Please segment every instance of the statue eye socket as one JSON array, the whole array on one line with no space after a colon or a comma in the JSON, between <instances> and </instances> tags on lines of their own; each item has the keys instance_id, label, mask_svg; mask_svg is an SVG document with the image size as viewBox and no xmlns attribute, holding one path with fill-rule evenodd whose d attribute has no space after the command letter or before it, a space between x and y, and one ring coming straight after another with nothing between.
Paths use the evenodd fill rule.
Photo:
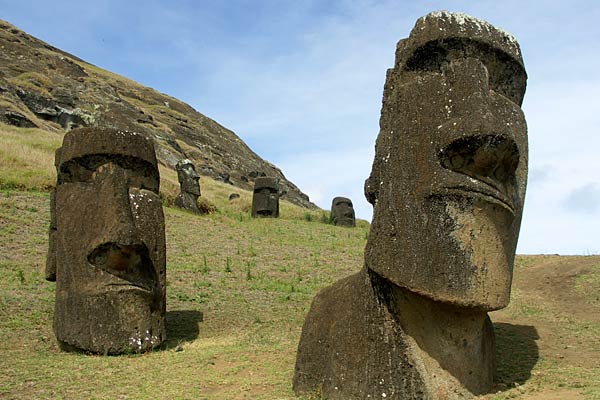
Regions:
<instances>
[{"instance_id":1,"label":"statue eye socket","mask_svg":"<svg viewBox=\"0 0 600 400\"><path fill-rule=\"evenodd\" d=\"M95 171L87 168L75 160L71 160L61 165L60 170L58 174L58 184L67 183L85 182L89 182L93 181L93 175Z\"/></svg>"},{"instance_id":2,"label":"statue eye socket","mask_svg":"<svg viewBox=\"0 0 600 400\"><path fill-rule=\"evenodd\" d=\"M104 168L112 164L120 166L123 170L127 171L127 178L129 186L152 191L158 194L159 186L159 178L154 168L148 163L135 157L117 156L108 157L104 155L90 155L70 160L62 164L58 176L58 184L67 183L90 183L97 179L98 174L107 173L112 173Z\"/></svg>"},{"instance_id":3,"label":"statue eye socket","mask_svg":"<svg viewBox=\"0 0 600 400\"><path fill-rule=\"evenodd\" d=\"M159 189L159 182L157 178L152 176L148 176L135 174L135 175L130 176L129 181L129 186L147 190L158 193Z\"/></svg>"},{"instance_id":4,"label":"statue eye socket","mask_svg":"<svg viewBox=\"0 0 600 400\"><path fill-rule=\"evenodd\" d=\"M502 61L491 61L486 64L489 75L489 85L490 89L506 98L520 107L522 104L525 91L526 81L526 76L522 68L517 64L508 60Z\"/></svg>"},{"instance_id":5,"label":"statue eye socket","mask_svg":"<svg viewBox=\"0 0 600 400\"><path fill-rule=\"evenodd\" d=\"M524 96L527 76L522 66L509 55L487 44L461 38L449 38L451 39L438 40L427 43L416 50L406 62L406 70L442 73L445 67L453 60L468 58L478 58L485 66L489 75L489 85L490 89L508 99L521 107Z\"/></svg>"}]
</instances>

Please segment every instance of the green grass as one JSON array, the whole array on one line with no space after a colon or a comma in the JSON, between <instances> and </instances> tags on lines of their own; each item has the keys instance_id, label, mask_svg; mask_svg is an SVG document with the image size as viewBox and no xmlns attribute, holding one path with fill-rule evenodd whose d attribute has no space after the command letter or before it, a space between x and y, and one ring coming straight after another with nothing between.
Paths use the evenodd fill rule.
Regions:
<instances>
[{"instance_id":1,"label":"green grass","mask_svg":"<svg viewBox=\"0 0 600 400\"><path fill-rule=\"evenodd\" d=\"M48 193L5 191L0 194L0 239L6 248L0 255L0 352L0 397L20 399L147 398L218 399L294 399L291 387L296 348L302 324L313 296L323 287L361 268L367 226L350 229L306 220L303 210L296 218L266 219L238 218L238 212L222 211L204 217L165 207L167 243L167 311L168 338L163 349L146 354L111 357L64 353L57 348L51 328L55 285L42 279L47 247ZM555 390L581 394L586 399L600 399L600 380L597 368L569 363L538 347L541 326L548 323L570 345L598 348L600 325L578 320L571 315L550 312L543 299L532 300L528 291L515 288L511 305L503 311L504 319L493 316L497 340L499 394L484 396L491 399L525 398ZM520 268L528 268L537 262L533 260ZM584 283L596 279L587 274ZM586 350L587 358L595 355Z\"/></svg>"},{"instance_id":2,"label":"green grass","mask_svg":"<svg viewBox=\"0 0 600 400\"><path fill-rule=\"evenodd\" d=\"M34 128L17 128L0 123L0 190L9 189L32 190L47 190L55 184L56 176L54 165L54 150L60 146L63 135Z\"/></svg>"},{"instance_id":3,"label":"green grass","mask_svg":"<svg viewBox=\"0 0 600 400\"><path fill-rule=\"evenodd\" d=\"M577 291L585 296L588 302L593 305L600 305L600 264L593 267L594 274L589 274L583 275L576 278L576 286Z\"/></svg>"},{"instance_id":4,"label":"green grass","mask_svg":"<svg viewBox=\"0 0 600 400\"><path fill-rule=\"evenodd\" d=\"M13 128L0 124L0 243L0 372L0 399L148 399L161 398L188 399L294 399L291 386L296 350L304 318L314 295L324 286L361 269L369 225L359 220L355 229L332 226L328 211L307 211L282 200L279 219L255 219L250 217L251 193L201 177L202 199L215 210L211 215L197 215L165 206L167 249L167 339L164 348L147 354L110 357L64 353L57 348L52 329L55 284L44 280L49 214L49 189L54 183L53 152L62 139L60 135L36 129ZM600 399L600 364L600 340L599 305L600 258L556 258L555 263L596 263L587 273L573 276L572 295L581 301L572 305L556 301L554 292L544 296L516 279L509 308L492 314L497 340L498 392L483 397L487 399L542 399L549 393L560 393L559 398ZM161 194L167 206L179 190L175 172L161 167ZM514 276L527 276L533 269L554 256L518 256ZM571 312L574 307L589 307L589 318ZM227 198L233 190L242 196L231 203Z\"/></svg>"},{"instance_id":5,"label":"green grass","mask_svg":"<svg viewBox=\"0 0 600 400\"><path fill-rule=\"evenodd\" d=\"M105 357L63 353L56 346L52 330L54 284L42 279L47 245L48 193L6 191L0 195L0 239L7 248L0 256L0 352L0 397L17 398L118 398L260 399L293 398L290 385L299 333L308 306L316 291L337 279L361 268L366 227L349 229L304 220L303 211L298 212L299 218L263 219L237 218L236 213L219 212L206 216L198 216L175 209L165 208L168 258L167 265L168 339L164 349L144 355Z\"/></svg>"}]
</instances>

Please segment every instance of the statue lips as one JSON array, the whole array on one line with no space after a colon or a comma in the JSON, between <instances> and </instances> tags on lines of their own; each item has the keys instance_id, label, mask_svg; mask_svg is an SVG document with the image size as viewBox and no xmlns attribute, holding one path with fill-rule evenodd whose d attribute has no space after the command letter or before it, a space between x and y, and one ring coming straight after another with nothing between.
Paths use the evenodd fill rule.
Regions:
<instances>
[{"instance_id":1,"label":"statue lips","mask_svg":"<svg viewBox=\"0 0 600 400\"><path fill-rule=\"evenodd\" d=\"M105 286L123 287L125 289L139 290L150 296L153 296L153 282L152 275L154 268L147 247L143 244L124 245L112 242L96 246L93 251L88 254L88 261L92 267L99 269L111 275Z\"/></svg>"},{"instance_id":2,"label":"statue lips","mask_svg":"<svg viewBox=\"0 0 600 400\"><path fill-rule=\"evenodd\" d=\"M445 187L442 194L449 195L455 194L463 196L474 197L480 198L486 201L500 206L507 210L514 218L515 214L515 208L512 201L498 189L491 185L473 178L469 177L470 181L470 184L451 187Z\"/></svg>"},{"instance_id":3,"label":"statue lips","mask_svg":"<svg viewBox=\"0 0 600 400\"><path fill-rule=\"evenodd\" d=\"M478 135L464 136L454 140L440 151L439 156L440 165L446 170L446 184L441 189L441 193L464 195L471 197L478 197L505 208L514 218L519 199L516 190L516 174L519 164L520 152L515 140L508 135L498 134L491 134L487 135Z\"/></svg>"}]
</instances>

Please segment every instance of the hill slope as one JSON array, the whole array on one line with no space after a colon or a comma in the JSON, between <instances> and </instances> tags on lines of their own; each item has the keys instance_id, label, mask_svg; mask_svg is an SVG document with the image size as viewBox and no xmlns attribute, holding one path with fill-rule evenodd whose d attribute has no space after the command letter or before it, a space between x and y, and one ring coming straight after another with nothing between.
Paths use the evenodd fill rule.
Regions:
<instances>
[{"instance_id":1,"label":"hill slope","mask_svg":"<svg viewBox=\"0 0 600 400\"><path fill-rule=\"evenodd\" d=\"M180 158L189 158L194 162L200 174L246 189L252 189L254 178L262 175L278 177L283 198L297 205L312 208L316 207L295 185L287 180L278 168L259 157L235 134L181 101L87 63L79 58L51 46L29 35L4 21L0 20L0 122L18 127L37 128L49 132L60 133L78 126L97 126L127 129L148 134L156 140L158 161L171 170Z\"/></svg>"},{"instance_id":2,"label":"hill slope","mask_svg":"<svg viewBox=\"0 0 600 400\"><path fill-rule=\"evenodd\" d=\"M0 191L0 240L3 244L0 262L0 399L46 399L50 398L93 399L115 398L146 399L164 398L191 399L294 399L291 386L296 349L303 321L313 296L323 287L360 269L368 226L363 220L355 230L319 223L319 212L306 212L290 204L280 219L251 219L248 212L222 206L218 212L208 216L198 216L165 207L167 242L167 307L168 339L164 349L143 355L108 357L63 353L58 349L51 329L55 284L44 281L43 269L47 244L47 222L49 202L47 193ZM511 303L507 309L491 314L497 339L498 383L493 394L485 395L484 399L600 399L600 256L518 256ZM241 199L248 207L250 197Z\"/></svg>"}]
</instances>

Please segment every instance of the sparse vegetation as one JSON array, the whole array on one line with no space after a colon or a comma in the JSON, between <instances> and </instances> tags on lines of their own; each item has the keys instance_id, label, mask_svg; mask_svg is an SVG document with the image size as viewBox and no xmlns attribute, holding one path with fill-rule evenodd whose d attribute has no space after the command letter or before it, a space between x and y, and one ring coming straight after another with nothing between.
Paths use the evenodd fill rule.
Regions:
<instances>
[{"instance_id":1,"label":"sparse vegetation","mask_svg":"<svg viewBox=\"0 0 600 400\"><path fill-rule=\"evenodd\" d=\"M25 72L15 77L8 80L17 86L31 90L40 95L47 98L52 98L52 96L48 90L52 85L52 81L46 76L42 74L35 72Z\"/></svg>"},{"instance_id":2,"label":"sparse vegetation","mask_svg":"<svg viewBox=\"0 0 600 400\"><path fill-rule=\"evenodd\" d=\"M34 128L18 128L7 125L0 124L0 190L11 189L44 191L55 185L56 175L54 167L54 152L62 142L63 135Z\"/></svg>"},{"instance_id":3,"label":"sparse vegetation","mask_svg":"<svg viewBox=\"0 0 600 400\"><path fill-rule=\"evenodd\" d=\"M368 222L359 220L353 230L322 223L329 215L323 211L310 211L282 201L280 219L255 219L250 217L251 193L235 188L241 197L230 203L231 186L201 177L202 194L217 210L209 215L196 215L166 206L168 338L164 348L147 354L110 357L60 352L55 342L52 327L55 284L43 280L50 204L47 188L54 184L53 151L60 144L61 136L34 129L13 128L0 125L3 140L0 149L0 240L4 245L0 257L0 397L13 399L92 398L293 399L291 385L296 349L304 319L314 295L323 287L362 268L363 252L368 233ZM518 256L512 298L509 308L491 314L497 336L498 384L494 393L482 397L486 399L600 399L600 366L599 257ZM176 173L161 168L161 191L165 199L178 193ZM37 167L40 177L32 178Z\"/></svg>"}]
</instances>

